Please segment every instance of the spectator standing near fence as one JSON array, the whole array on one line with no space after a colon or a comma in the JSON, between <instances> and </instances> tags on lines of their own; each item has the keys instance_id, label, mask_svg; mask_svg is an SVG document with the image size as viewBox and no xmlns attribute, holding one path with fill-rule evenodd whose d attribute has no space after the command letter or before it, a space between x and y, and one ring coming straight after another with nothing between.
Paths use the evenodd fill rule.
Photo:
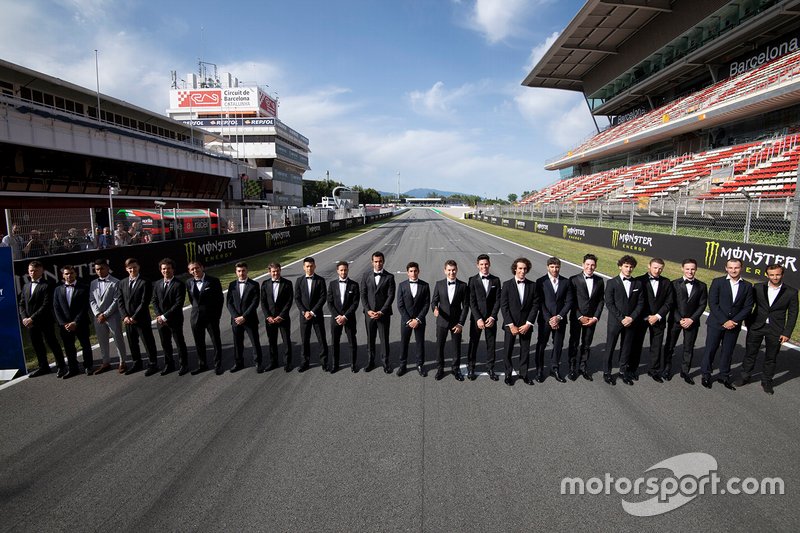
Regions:
<instances>
[{"instance_id":1,"label":"spectator standing near fence","mask_svg":"<svg viewBox=\"0 0 800 533\"><path fill-rule=\"evenodd\" d=\"M25 245L24 239L19 235L20 229L17 224L12 224L11 233L2 238L2 245L12 248L12 256L14 260L23 258L23 249Z\"/></svg>"},{"instance_id":2,"label":"spectator standing near fence","mask_svg":"<svg viewBox=\"0 0 800 533\"><path fill-rule=\"evenodd\" d=\"M131 236L128 232L124 227L123 223L117 223L115 232L114 233L114 246L125 246L131 244Z\"/></svg>"},{"instance_id":3,"label":"spectator standing near fence","mask_svg":"<svg viewBox=\"0 0 800 533\"><path fill-rule=\"evenodd\" d=\"M47 246L41 237L41 233L35 229L30 231L30 238L23 249L24 256L33 258L49 254Z\"/></svg>"}]
</instances>

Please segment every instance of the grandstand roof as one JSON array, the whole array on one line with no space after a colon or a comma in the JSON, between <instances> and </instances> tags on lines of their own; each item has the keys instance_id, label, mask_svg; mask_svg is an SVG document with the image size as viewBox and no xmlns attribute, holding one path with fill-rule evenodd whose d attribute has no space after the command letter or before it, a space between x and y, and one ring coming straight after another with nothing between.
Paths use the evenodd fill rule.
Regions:
<instances>
[{"instance_id":1,"label":"grandstand roof","mask_svg":"<svg viewBox=\"0 0 800 533\"><path fill-rule=\"evenodd\" d=\"M730 2L719 0L588 0L524 80L524 86L581 91L588 97L641 61ZM593 110L596 115L612 115L624 112L651 95L679 85L700 75L707 75L709 68L755 48L800 25L800 0L781 0L744 23L733 27L685 56L612 98Z\"/></svg>"}]
</instances>

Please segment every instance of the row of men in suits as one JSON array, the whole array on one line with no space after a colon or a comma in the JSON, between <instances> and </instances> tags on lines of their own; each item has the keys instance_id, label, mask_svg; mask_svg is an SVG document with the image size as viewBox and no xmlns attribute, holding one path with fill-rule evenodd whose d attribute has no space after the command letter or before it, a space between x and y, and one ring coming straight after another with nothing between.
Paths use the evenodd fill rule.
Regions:
<instances>
[{"instance_id":1,"label":"row of men in suits","mask_svg":"<svg viewBox=\"0 0 800 533\"><path fill-rule=\"evenodd\" d=\"M694 384L689 374L701 315L710 303L706 348L701 367L703 386L711 387L711 367L721 345L719 381L731 390L730 361L743 319L750 322L741 384L748 383L762 341L767 344L762 385L771 393L777 353L789 337L797 318L797 291L782 283L783 267L775 264L767 269L769 281L758 285L754 298L751 284L741 279L741 261L733 259L726 264L727 275L713 281L710 294L704 283L696 279L697 262L689 258L682 263L683 277L671 282L661 275L665 261L653 258L645 275L632 278L637 259L625 255L617 262L621 273L607 282L594 274L598 258L586 254L581 273L568 279L560 275L561 261L554 257L547 259L547 274L534 282L525 278L532 265L526 257L512 262L512 278L501 285L498 277L490 274L490 256L481 253L476 262L478 272L465 283L457 278L458 266L452 259L444 264L445 279L438 281L433 290L419 278L419 265L413 261L406 266L408 279L400 284L397 294L402 350L398 375L406 373L410 338L415 336L417 371L425 376L425 318L430 305L436 320L437 380L444 377L444 353L448 335L453 343L452 373L458 381L465 378L460 372L462 331L471 312L467 365L469 379L475 379L475 361L481 334L486 338L488 375L494 380L496 336L500 311L504 319L504 362L507 384L513 385L511 358L515 344L520 341L520 363L517 373L528 384L544 381L544 353L551 338L550 375L560 382L566 381L560 370L563 341L569 324L569 379L592 379L587 369L594 332L605 306L609 311L606 352L603 364L604 381L613 385L617 381L610 371L618 342L620 376L627 385L636 380L645 337L650 333L650 377L659 382L671 379L671 360L679 337L683 332L683 357L680 374L687 383ZM57 288L52 306L65 348L63 353L47 323L50 291L44 279L42 265L34 260L29 266L29 279L19 300L23 326L31 328L33 346L40 363L35 375L48 373L45 343L55 355L59 376L77 374L76 339L82 346L86 374L110 370L109 339L114 336L121 373L134 373L144 368L138 342L141 338L148 356L147 376L159 371L148 305L152 301L166 360L162 375L175 371L173 339L179 351L179 374L188 373L188 354L183 333L183 305L187 292L192 305L191 328L200 361L193 374L208 370L205 336L208 332L214 352L213 366L218 374L223 373L219 324L225 300L219 279L205 275L201 262L189 264L190 279L184 283L174 280L174 262L165 258L159 265L163 279L152 284L140 278L136 259L126 261L127 281L110 277L106 260L95 261L96 278L87 289L75 280L74 268L63 268L64 283ZM377 336L381 338L384 371L390 374L389 333L395 290L394 276L383 269L384 255L377 251L371 258L373 268L364 275L360 284L348 277L349 265L344 261L337 264L337 278L327 286L311 257L303 261L304 274L293 284L281 276L280 264L269 264L270 278L261 285L248 277L247 263L236 264L237 279L229 284L227 302L234 339L234 373L244 368L244 335L248 334L259 373L278 367L277 338L280 331L284 346L285 370L292 370L291 307L295 302L300 313L302 345L301 372L309 368L311 331L316 333L323 370L335 372L339 368L340 339L346 332L351 352L352 370L357 372L356 309L363 302L369 349L368 371L375 368ZM102 365L94 370L88 336L89 309L94 320L102 358ZM262 306L269 345L270 365L264 366L259 334L258 306ZM333 361L329 363L322 307L329 304L334 345ZM534 323L539 327L535 349L535 378L528 373ZM126 330L134 364L128 368L122 330Z\"/></svg>"}]
</instances>

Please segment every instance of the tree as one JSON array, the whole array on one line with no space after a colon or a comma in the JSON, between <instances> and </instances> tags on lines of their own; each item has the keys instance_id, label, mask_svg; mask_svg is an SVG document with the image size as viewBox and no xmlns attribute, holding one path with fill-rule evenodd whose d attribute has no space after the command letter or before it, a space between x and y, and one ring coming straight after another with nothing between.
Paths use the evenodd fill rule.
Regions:
<instances>
[{"instance_id":1,"label":"tree","mask_svg":"<svg viewBox=\"0 0 800 533\"><path fill-rule=\"evenodd\" d=\"M303 204L307 206L314 206L321 201L322 196L331 196L334 188L343 185L342 183L329 179L319 180L320 181L310 180L303 180Z\"/></svg>"},{"instance_id":2,"label":"tree","mask_svg":"<svg viewBox=\"0 0 800 533\"><path fill-rule=\"evenodd\" d=\"M511 204L512 203L516 202L518 197L516 193L512 193L508 194L508 200Z\"/></svg>"}]
</instances>

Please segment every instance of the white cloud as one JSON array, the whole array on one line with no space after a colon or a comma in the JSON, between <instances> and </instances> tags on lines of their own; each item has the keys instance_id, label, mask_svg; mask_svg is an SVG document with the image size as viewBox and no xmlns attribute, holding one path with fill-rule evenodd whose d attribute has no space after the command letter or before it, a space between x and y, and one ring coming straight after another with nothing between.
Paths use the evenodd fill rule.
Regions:
<instances>
[{"instance_id":1,"label":"white cloud","mask_svg":"<svg viewBox=\"0 0 800 533\"><path fill-rule=\"evenodd\" d=\"M576 147L584 138L594 131L594 123L581 93L560 90L519 87L515 100L518 109L523 118L536 128L539 137L549 139L551 144L558 149L565 150Z\"/></svg>"},{"instance_id":2,"label":"white cloud","mask_svg":"<svg viewBox=\"0 0 800 533\"><path fill-rule=\"evenodd\" d=\"M481 32L490 43L495 43L525 31L524 20L541 1L519 0L476 0L470 22L475 29Z\"/></svg>"},{"instance_id":3,"label":"white cloud","mask_svg":"<svg viewBox=\"0 0 800 533\"><path fill-rule=\"evenodd\" d=\"M526 73L532 70L550 48L559 36L561 32L553 32L544 42L534 47L531 52L528 65L526 69Z\"/></svg>"},{"instance_id":4,"label":"white cloud","mask_svg":"<svg viewBox=\"0 0 800 533\"><path fill-rule=\"evenodd\" d=\"M441 118L452 114L456 111L455 106L466 98L475 94L480 89L472 84L465 84L452 91L448 91L443 82L437 81L428 91L413 91L408 94L412 108L418 114Z\"/></svg>"}]
</instances>

